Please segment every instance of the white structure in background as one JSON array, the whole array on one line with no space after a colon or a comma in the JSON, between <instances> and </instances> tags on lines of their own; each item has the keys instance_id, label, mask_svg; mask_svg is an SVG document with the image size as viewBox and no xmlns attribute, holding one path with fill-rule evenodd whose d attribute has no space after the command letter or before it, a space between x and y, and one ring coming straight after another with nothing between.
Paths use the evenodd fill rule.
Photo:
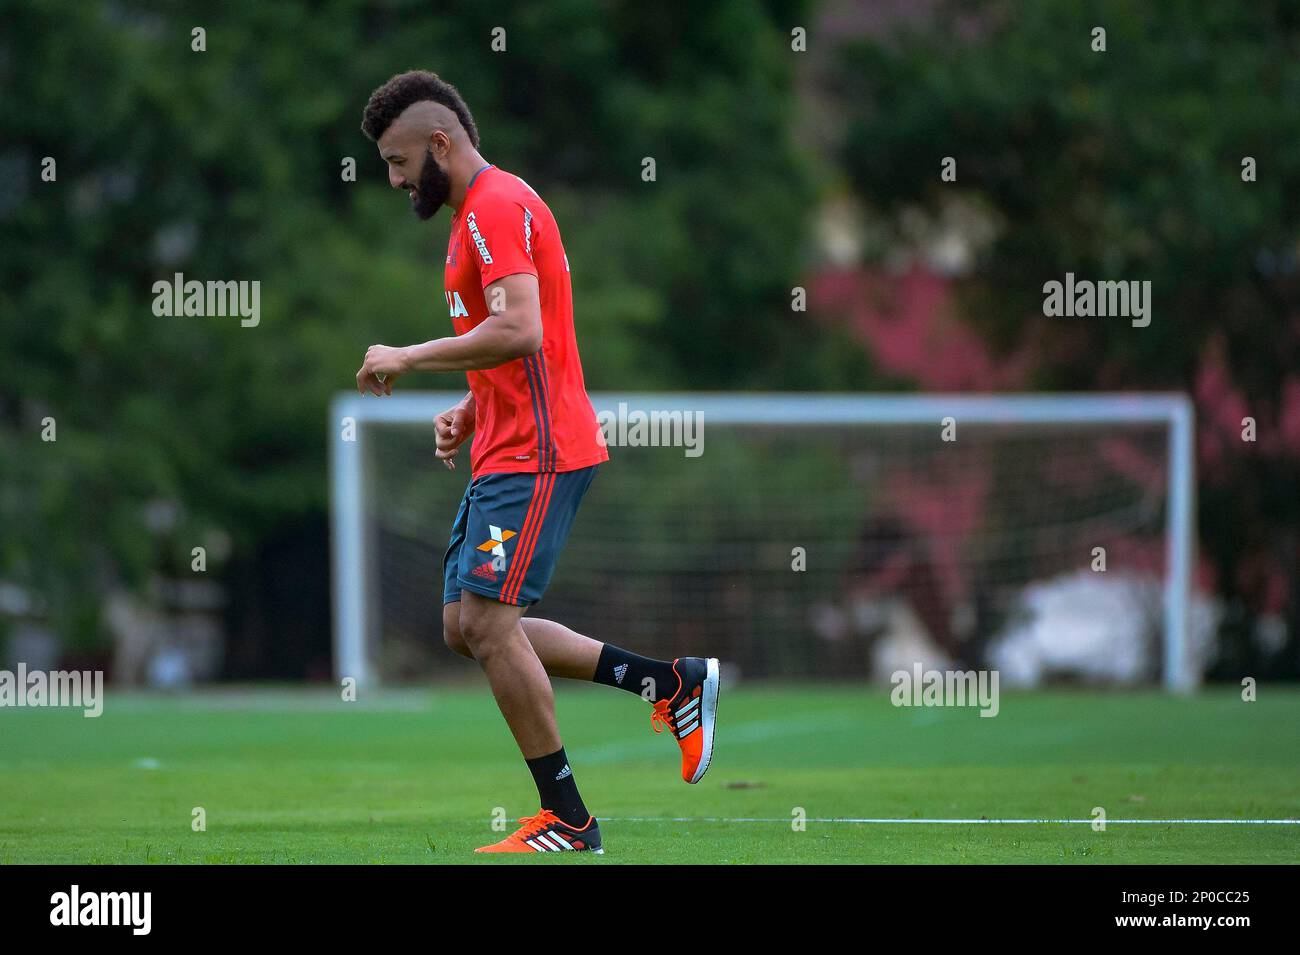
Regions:
<instances>
[{"instance_id":1,"label":"white structure in background","mask_svg":"<svg viewBox=\"0 0 1300 955\"><path fill-rule=\"evenodd\" d=\"M1003 687L1034 687L1046 679L1066 677L1093 683L1132 685L1143 683L1159 670L1162 586L1157 578L1085 570L1028 585L1020 596L1007 629L988 649L988 666L999 671ZM1204 672L1222 608L1197 594L1190 602L1184 662L1195 673Z\"/></svg>"}]
</instances>

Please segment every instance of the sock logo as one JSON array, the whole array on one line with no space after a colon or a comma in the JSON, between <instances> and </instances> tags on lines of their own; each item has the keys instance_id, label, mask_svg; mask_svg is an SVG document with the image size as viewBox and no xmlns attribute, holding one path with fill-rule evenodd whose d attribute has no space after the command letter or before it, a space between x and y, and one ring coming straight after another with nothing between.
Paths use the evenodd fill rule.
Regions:
<instances>
[{"instance_id":1,"label":"sock logo","mask_svg":"<svg viewBox=\"0 0 1300 955\"><path fill-rule=\"evenodd\" d=\"M571 770L568 764L566 763L562 770L555 776L555 780L558 781L571 776L572 774Z\"/></svg>"},{"instance_id":2,"label":"sock logo","mask_svg":"<svg viewBox=\"0 0 1300 955\"><path fill-rule=\"evenodd\" d=\"M621 685L628 669L628 664L621 664L614 667L613 671L616 683Z\"/></svg>"}]
</instances>

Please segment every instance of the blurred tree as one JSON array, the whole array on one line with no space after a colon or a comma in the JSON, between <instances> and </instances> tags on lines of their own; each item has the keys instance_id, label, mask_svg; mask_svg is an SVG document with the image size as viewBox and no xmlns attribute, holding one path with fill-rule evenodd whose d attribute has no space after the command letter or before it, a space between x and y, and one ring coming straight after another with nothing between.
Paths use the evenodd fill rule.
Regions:
<instances>
[{"instance_id":1,"label":"blurred tree","mask_svg":"<svg viewBox=\"0 0 1300 955\"><path fill-rule=\"evenodd\" d=\"M325 409L332 393L348 387L367 344L412 342L450 333L440 294L446 215L429 231L387 187L384 167L358 127L368 92L396 71L429 67L458 85L477 117L489 159L529 180L552 203L568 244L587 377L590 388L721 387L760 382L781 367L780 347L793 336L788 290L797 283L811 179L791 140L788 21L803 4L735 0L692 11L586 0L491 5L393 0L213 5L30 0L7 4L0 48L0 245L0 575L45 597L66 636L96 638L99 601L109 586L142 586L153 573L187 573L191 547L228 538L244 562L285 534L315 541L325 514ZM261 323L245 329L236 318L158 317L152 312L153 283L180 273L187 279L260 281ZM42 442L39 427L47 415L57 422L57 442ZM43 157L57 161L57 180L40 179ZM640 179L646 156L657 160L657 181ZM505 51L491 49L494 27L504 27ZM341 176L346 158L356 159L357 182ZM298 573L323 573L325 555ZM204 50L194 50L193 29L204 29ZM454 387L460 376L421 384Z\"/></svg>"},{"instance_id":2,"label":"blurred tree","mask_svg":"<svg viewBox=\"0 0 1300 955\"><path fill-rule=\"evenodd\" d=\"M902 21L902 28L848 46L832 73L848 121L842 159L873 226L891 248L908 242L919 211L935 223L954 202L979 211L996 234L956 283L967 317L1001 353L1032 342L1039 388L1176 390L1193 391L1199 401L1202 447L1222 447L1224 455L1202 456L1201 535L1234 620L1226 672L1256 673L1264 655L1255 642L1258 619L1289 613L1292 652L1274 671L1296 675L1300 616L1300 247L1300 157L1287 134L1300 124L1300 8L1288 2L1135 4L1117 1L1081 4L943 3ZM1124 318L1050 318L1043 315L1044 282L1064 279L1067 270L1082 279L1150 280L1154 303L1150 327L1135 328ZM1254 415L1263 435L1256 445L1240 440L1241 414ZM940 181L941 161L956 159L957 181ZM1106 52L1093 50L1093 28L1106 29ZM1255 159L1257 179L1243 182L1243 158ZM1226 396L1240 414L1221 414ZM1227 383L1213 388L1224 363Z\"/></svg>"}]
</instances>

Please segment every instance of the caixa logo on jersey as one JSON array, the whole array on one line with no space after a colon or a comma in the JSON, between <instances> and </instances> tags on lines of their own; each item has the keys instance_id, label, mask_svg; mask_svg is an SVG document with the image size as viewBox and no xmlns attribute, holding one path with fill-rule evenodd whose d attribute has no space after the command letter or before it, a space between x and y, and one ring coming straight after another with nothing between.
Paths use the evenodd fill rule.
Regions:
<instances>
[{"instance_id":1,"label":"caixa logo on jersey","mask_svg":"<svg viewBox=\"0 0 1300 955\"><path fill-rule=\"evenodd\" d=\"M449 314L451 318L468 317L469 313L458 291L450 290L444 292L449 308Z\"/></svg>"},{"instance_id":2,"label":"caixa logo on jersey","mask_svg":"<svg viewBox=\"0 0 1300 955\"><path fill-rule=\"evenodd\" d=\"M466 223L477 249L482 259L485 264L491 264L493 260L491 255L487 248L486 243L481 235L477 225L475 214L471 211L466 218Z\"/></svg>"}]
</instances>

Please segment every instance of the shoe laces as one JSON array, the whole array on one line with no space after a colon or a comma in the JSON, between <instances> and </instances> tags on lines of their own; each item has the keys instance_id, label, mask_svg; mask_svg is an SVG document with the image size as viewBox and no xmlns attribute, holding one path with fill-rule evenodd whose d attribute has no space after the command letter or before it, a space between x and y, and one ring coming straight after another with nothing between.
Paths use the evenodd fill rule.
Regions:
<instances>
[{"instance_id":1,"label":"shoe laces","mask_svg":"<svg viewBox=\"0 0 1300 955\"><path fill-rule=\"evenodd\" d=\"M521 840L525 840L537 834L552 824L559 822L558 817L549 810L543 809L533 816L521 818L517 821L523 825L514 835Z\"/></svg>"},{"instance_id":2,"label":"shoe laces","mask_svg":"<svg viewBox=\"0 0 1300 955\"><path fill-rule=\"evenodd\" d=\"M654 704L654 708L651 715L651 725L655 733L661 733L665 727L671 732L675 732L674 719L669 699L662 699Z\"/></svg>"}]
</instances>

